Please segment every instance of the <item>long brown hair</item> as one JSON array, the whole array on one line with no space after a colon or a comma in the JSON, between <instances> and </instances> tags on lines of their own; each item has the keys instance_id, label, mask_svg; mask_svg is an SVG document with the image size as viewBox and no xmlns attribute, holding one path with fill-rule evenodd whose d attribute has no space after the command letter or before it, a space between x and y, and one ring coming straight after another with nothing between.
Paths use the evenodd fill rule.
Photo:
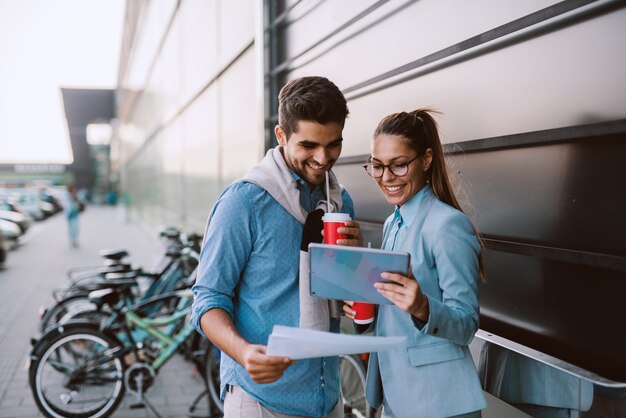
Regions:
<instances>
[{"instance_id":1,"label":"long brown hair","mask_svg":"<svg viewBox=\"0 0 626 418\"><path fill-rule=\"evenodd\" d=\"M421 108L410 112L403 112L391 114L381 120L374 132L374 138L381 134L391 135L401 137L411 149L415 150L418 156L422 156L429 147L432 151L432 161L426 173L426 179L431 185L434 194L439 200L464 213L463 209L456 198L448 172L436 122L432 115L441 113L429 108ZM480 277L484 282L484 273L482 255L478 254ZM484 246L482 240L477 229L474 224L475 232L482 249Z\"/></svg>"}]
</instances>

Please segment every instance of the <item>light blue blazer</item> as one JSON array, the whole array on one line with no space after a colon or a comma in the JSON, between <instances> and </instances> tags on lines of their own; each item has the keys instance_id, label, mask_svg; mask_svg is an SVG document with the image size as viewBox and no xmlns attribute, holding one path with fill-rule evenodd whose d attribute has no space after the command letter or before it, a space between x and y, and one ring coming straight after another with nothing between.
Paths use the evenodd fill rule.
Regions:
<instances>
[{"instance_id":1,"label":"light blue blazer","mask_svg":"<svg viewBox=\"0 0 626 418\"><path fill-rule=\"evenodd\" d=\"M478 285L479 277L478 256L480 249L472 224L463 213L439 201L428 184L397 210L403 220L398 229L397 213L389 217L384 226L383 249L410 252L412 270L429 302L430 318L425 324L393 305L380 305L375 324L375 334L382 336L404 335L408 337L403 345L392 350L372 354L369 363L366 388L368 402L375 407L380 406L384 394L386 415L399 418L434 417L447 417L479 410L486 406L476 370L468 348L478 328L479 320Z\"/></svg>"}]
</instances>

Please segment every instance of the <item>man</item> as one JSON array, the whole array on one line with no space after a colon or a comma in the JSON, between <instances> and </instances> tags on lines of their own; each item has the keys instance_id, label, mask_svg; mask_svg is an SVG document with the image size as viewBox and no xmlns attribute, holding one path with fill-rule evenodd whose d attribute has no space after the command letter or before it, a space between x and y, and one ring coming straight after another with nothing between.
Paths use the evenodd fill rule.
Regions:
<instances>
[{"instance_id":1,"label":"man","mask_svg":"<svg viewBox=\"0 0 626 418\"><path fill-rule=\"evenodd\" d=\"M332 82L322 77L304 77L289 82L279 93L279 124L274 128L279 146L269 151L261 163L249 171L244 178L230 185L219 198L210 215L204 239L197 282L193 288L195 297L191 322L222 351L221 364L222 395L225 399L225 418L242 417L283 417L288 416L343 417L343 409L339 397L338 357L293 361L288 358L267 356L265 345L274 325L298 326L301 314L308 310L299 296L299 264L301 239L307 215L328 200L336 211L349 213L354 220L353 204L347 192L341 188L330 170L341 153L343 129L348 110L344 96ZM348 236L338 244L355 245L361 242L361 233L357 223L347 223L343 231ZM326 319L330 330L338 331L339 319ZM326 172L330 175L330 196L326 196L324 187Z\"/></svg>"}]
</instances>

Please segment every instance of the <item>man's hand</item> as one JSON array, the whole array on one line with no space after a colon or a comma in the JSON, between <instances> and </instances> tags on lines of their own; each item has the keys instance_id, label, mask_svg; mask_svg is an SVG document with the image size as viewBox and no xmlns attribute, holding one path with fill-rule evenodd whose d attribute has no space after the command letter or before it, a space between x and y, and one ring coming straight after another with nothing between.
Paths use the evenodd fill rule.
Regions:
<instances>
[{"instance_id":1,"label":"man's hand","mask_svg":"<svg viewBox=\"0 0 626 418\"><path fill-rule=\"evenodd\" d=\"M287 368L296 362L286 357L266 356L266 346L251 344L241 337L235 327L229 314L224 310L217 308L213 308L204 313L201 318L201 328L211 342L245 368L248 373L256 383L269 383L278 380Z\"/></svg>"},{"instance_id":2,"label":"man's hand","mask_svg":"<svg viewBox=\"0 0 626 418\"><path fill-rule=\"evenodd\" d=\"M257 345L249 344L244 350L242 357L242 365L246 370L250 376L255 382L260 384L273 382L279 379L287 368L296 362L286 357L278 357L266 355L266 347L262 345Z\"/></svg>"},{"instance_id":3,"label":"man's hand","mask_svg":"<svg viewBox=\"0 0 626 418\"><path fill-rule=\"evenodd\" d=\"M337 244L340 245L360 247L363 246L363 239L360 227L360 224L356 221L350 220L352 221L346 221L344 226L337 229L337 232L346 236L346 238L337 240Z\"/></svg>"},{"instance_id":4,"label":"man's hand","mask_svg":"<svg viewBox=\"0 0 626 418\"><path fill-rule=\"evenodd\" d=\"M350 318L348 319L354 320L356 315L356 312L352 307L354 303L353 301L343 301L344 303L342 309L344 313L345 317Z\"/></svg>"}]
</instances>

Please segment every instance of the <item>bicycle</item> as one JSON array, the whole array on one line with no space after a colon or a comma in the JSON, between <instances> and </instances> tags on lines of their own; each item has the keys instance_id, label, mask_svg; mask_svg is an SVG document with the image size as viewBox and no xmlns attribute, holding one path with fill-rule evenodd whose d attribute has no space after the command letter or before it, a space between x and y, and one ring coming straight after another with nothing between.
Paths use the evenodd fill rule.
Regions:
<instances>
[{"instance_id":1,"label":"bicycle","mask_svg":"<svg viewBox=\"0 0 626 418\"><path fill-rule=\"evenodd\" d=\"M57 303L64 299L78 294L83 295L102 287L105 278L112 273L136 273L142 277L156 279L172 264L172 258L177 256L181 247L189 247L199 253L202 237L197 234L185 234L172 227L166 227L160 231L159 235L165 242L167 248L157 265L154 272L147 272L140 268L134 267L124 261L129 254L125 249L110 249L98 251L104 263L96 266L87 266L75 267L68 270L67 274L69 281L64 287L53 291L53 297Z\"/></svg>"},{"instance_id":2,"label":"bicycle","mask_svg":"<svg viewBox=\"0 0 626 418\"><path fill-rule=\"evenodd\" d=\"M348 418L369 418L373 417L365 396L366 370L363 360L359 355L341 355L339 364L340 370L340 391L344 407L344 415Z\"/></svg>"},{"instance_id":3,"label":"bicycle","mask_svg":"<svg viewBox=\"0 0 626 418\"><path fill-rule=\"evenodd\" d=\"M186 349L185 343L196 330L186 321L191 308L192 295L190 290L183 290L160 296L148 302L133 306L120 303L129 292L131 283L91 292L91 301L98 306L109 305L113 315L103 324L86 321L71 321L50 330L36 343L31 352L29 368L29 381L32 393L38 408L47 417L68 417L72 418L107 417L115 411L127 391L136 395L136 407L148 406L158 417L157 412L144 395L154 381L159 369L180 349ZM174 312L155 318L143 318L139 312L154 303L160 303L169 298L177 301ZM168 327L167 331L160 331L161 327Z\"/></svg>"},{"instance_id":4,"label":"bicycle","mask_svg":"<svg viewBox=\"0 0 626 418\"><path fill-rule=\"evenodd\" d=\"M97 278L78 285L73 281L72 292L66 292L69 296L57 301L55 305L43 311L39 327L40 331L44 332L57 324L62 324L72 319L81 318L87 318L98 321L106 312L99 311L94 304L89 301L89 292L115 285L116 281L135 280L135 288L139 286L138 278L146 278L153 282L143 291L138 290L130 294L133 299L146 300L153 296L162 294L178 288L190 287L195 279L195 272L199 259L199 255L195 250L198 245L199 236L191 234L190 238L178 238L178 243L169 247L164 255L164 260L159 263L163 269L156 273L148 273L141 270L106 274L103 279Z\"/></svg>"}]
</instances>

